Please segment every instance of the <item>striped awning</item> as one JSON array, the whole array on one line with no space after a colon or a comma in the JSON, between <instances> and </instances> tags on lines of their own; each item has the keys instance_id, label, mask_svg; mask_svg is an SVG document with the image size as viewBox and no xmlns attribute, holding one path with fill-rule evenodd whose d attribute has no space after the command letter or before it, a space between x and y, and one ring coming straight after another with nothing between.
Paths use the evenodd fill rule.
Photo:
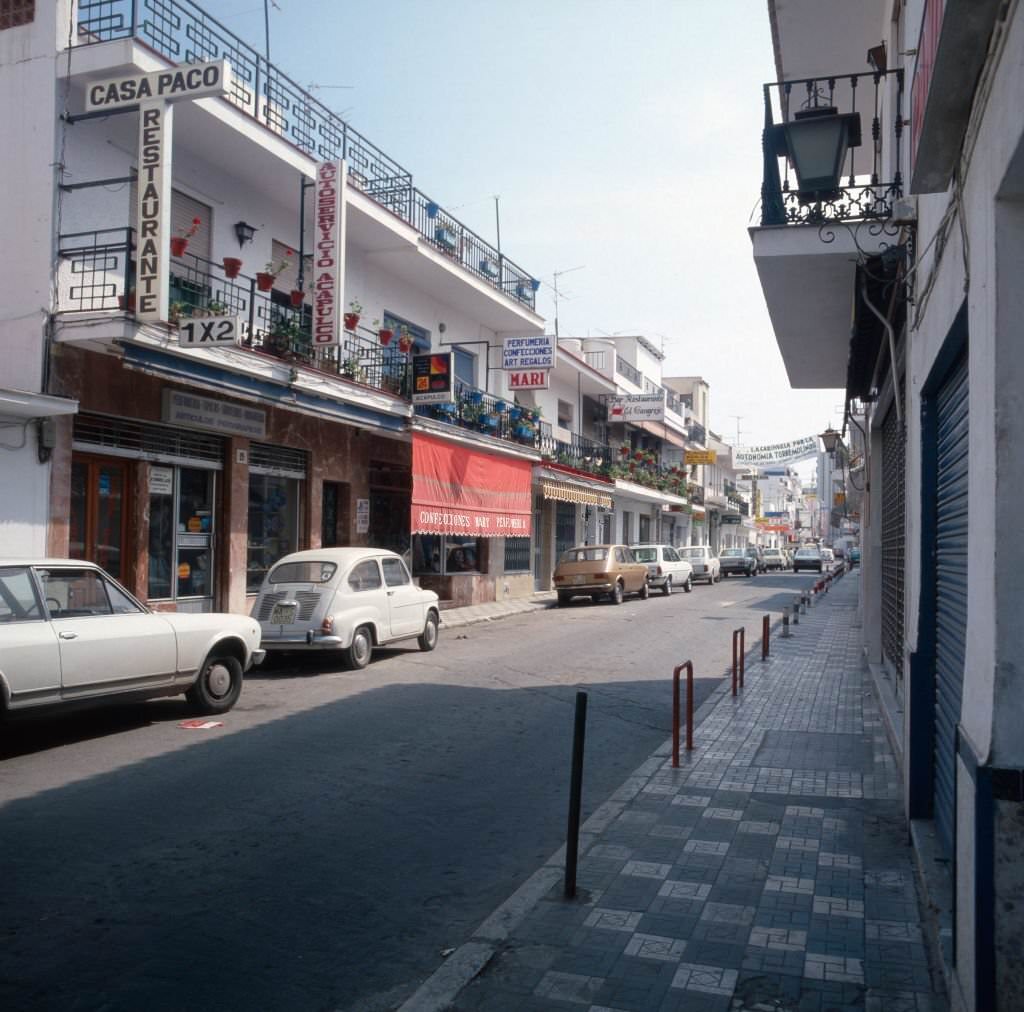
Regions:
<instances>
[{"instance_id":1,"label":"striped awning","mask_svg":"<svg viewBox=\"0 0 1024 1012\"><path fill-rule=\"evenodd\" d=\"M603 507L607 509L612 509L612 499L611 495L593 490L568 482L553 480L545 480L540 483L544 498L561 501Z\"/></svg>"}]
</instances>

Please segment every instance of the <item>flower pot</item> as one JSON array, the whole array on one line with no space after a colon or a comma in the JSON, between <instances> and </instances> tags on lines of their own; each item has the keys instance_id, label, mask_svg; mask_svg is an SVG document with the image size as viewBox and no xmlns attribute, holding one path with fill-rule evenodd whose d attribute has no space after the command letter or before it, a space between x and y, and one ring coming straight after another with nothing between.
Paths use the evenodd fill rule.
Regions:
<instances>
[{"instance_id":1,"label":"flower pot","mask_svg":"<svg viewBox=\"0 0 1024 1012\"><path fill-rule=\"evenodd\" d=\"M481 391L474 391L469 392L468 399L471 404L478 405L482 403L483 395Z\"/></svg>"},{"instance_id":2,"label":"flower pot","mask_svg":"<svg viewBox=\"0 0 1024 1012\"><path fill-rule=\"evenodd\" d=\"M170 248L172 256L177 257L183 256L188 246L188 239L180 236L170 237Z\"/></svg>"},{"instance_id":3,"label":"flower pot","mask_svg":"<svg viewBox=\"0 0 1024 1012\"><path fill-rule=\"evenodd\" d=\"M509 409L509 414L510 420L517 423L522 416L522 409L517 406L514 406Z\"/></svg>"},{"instance_id":4,"label":"flower pot","mask_svg":"<svg viewBox=\"0 0 1024 1012\"><path fill-rule=\"evenodd\" d=\"M360 319L360 314L356 313L343 313L344 326L347 331L355 331Z\"/></svg>"},{"instance_id":5,"label":"flower pot","mask_svg":"<svg viewBox=\"0 0 1024 1012\"><path fill-rule=\"evenodd\" d=\"M257 272L256 277L256 281L258 290L264 292L268 292L272 290L276 279L276 275L264 272Z\"/></svg>"},{"instance_id":6,"label":"flower pot","mask_svg":"<svg viewBox=\"0 0 1024 1012\"><path fill-rule=\"evenodd\" d=\"M118 296L118 305L120 310L134 313L136 306L136 295L133 291L126 294Z\"/></svg>"},{"instance_id":7,"label":"flower pot","mask_svg":"<svg viewBox=\"0 0 1024 1012\"><path fill-rule=\"evenodd\" d=\"M378 331L379 342L383 346L388 346L393 336L393 329L383 328Z\"/></svg>"},{"instance_id":8,"label":"flower pot","mask_svg":"<svg viewBox=\"0 0 1024 1012\"><path fill-rule=\"evenodd\" d=\"M301 307L304 301L305 295L304 291L297 289L295 289L290 291L290 303L293 308L297 308Z\"/></svg>"},{"instance_id":9,"label":"flower pot","mask_svg":"<svg viewBox=\"0 0 1024 1012\"><path fill-rule=\"evenodd\" d=\"M225 276L230 279L237 278L243 265L242 259L230 257L223 257L223 267Z\"/></svg>"},{"instance_id":10,"label":"flower pot","mask_svg":"<svg viewBox=\"0 0 1024 1012\"><path fill-rule=\"evenodd\" d=\"M398 346L401 353L406 354L410 352L413 346L413 339L410 337L403 337L405 336L399 338Z\"/></svg>"}]
</instances>

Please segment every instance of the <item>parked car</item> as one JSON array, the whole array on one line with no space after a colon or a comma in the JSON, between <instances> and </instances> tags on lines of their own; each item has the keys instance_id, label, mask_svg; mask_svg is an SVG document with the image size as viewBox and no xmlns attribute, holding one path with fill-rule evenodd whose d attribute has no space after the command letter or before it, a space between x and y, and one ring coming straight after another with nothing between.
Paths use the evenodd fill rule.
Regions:
<instances>
[{"instance_id":1,"label":"parked car","mask_svg":"<svg viewBox=\"0 0 1024 1012\"><path fill-rule=\"evenodd\" d=\"M763 550L763 559L766 571L771 570L784 570L788 568L788 561L784 552L778 548L768 548Z\"/></svg>"},{"instance_id":2,"label":"parked car","mask_svg":"<svg viewBox=\"0 0 1024 1012\"><path fill-rule=\"evenodd\" d=\"M240 696L245 671L263 660L258 624L250 617L230 614L152 612L97 565L79 560L40 559L0 561L0 705L11 712L51 705L150 698L184 693L197 712L217 715L231 709Z\"/></svg>"},{"instance_id":3,"label":"parked car","mask_svg":"<svg viewBox=\"0 0 1024 1012\"><path fill-rule=\"evenodd\" d=\"M835 562L835 558L833 550L823 546L820 550L824 567L825 568L829 569L833 568Z\"/></svg>"},{"instance_id":4,"label":"parked car","mask_svg":"<svg viewBox=\"0 0 1024 1012\"><path fill-rule=\"evenodd\" d=\"M854 546L849 549L849 562L852 567L859 564L861 560L861 550L858 546Z\"/></svg>"},{"instance_id":5,"label":"parked car","mask_svg":"<svg viewBox=\"0 0 1024 1012\"><path fill-rule=\"evenodd\" d=\"M757 574L759 567L759 560L757 552L753 547L741 548L743 547L723 549L720 557L721 571L724 576L741 575L752 577Z\"/></svg>"},{"instance_id":6,"label":"parked car","mask_svg":"<svg viewBox=\"0 0 1024 1012\"><path fill-rule=\"evenodd\" d=\"M692 576L693 572L690 562L680 557L675 548L669 545L632 545L631 549L636 560L647 565L647 585L652 588L659 587L665 596L671 595L673 587L682 587L686 593L691 592L693 584Z\"/></svg>"},{"instance_id":7,"label":"parked car","mask_svg":"<svg viewBox=\"0 0 1024 1012\"><path fill-rule=\"evenodd\" d=\"M588 595L595 603L605 598L616 604L621 604L626 594L636 593L644 601L649 595L647 565L637 562L630 548L624 545L585 545L574 547L563 552L557 563L553 580L559 606L567 605L574 596Z\"/></svg>"},{"instance_id":8,"label":"parked car","mask_svg":"<svg viewBox=\"0 0 1024 1012\"><path fill-rule=\"evenodd\" d=\"M793 568L795 573L804 570L809 570L819 572L823 572L823 560L821 552L816 546L804 546L797 550L794 555Z\"/></svg>"},{"instance_id":9,"label":"parked car","mask_svg":"<svg viewBox=\"0 0 1024 1012\"><path fill-rule=\"evenodd\" d=\"M709 585L720 581L721 577L720 560L708 545L702 546L688 546L680 547L677 551L680 556L691 564L694 579L706 580Z\"/></svg>"},{"instance_id":10,"label":"parked car","mask_svg":"<svg viewBox=\"0 0 1024 1012\"><path fill-rule=\"evenodd\" d=\"M380 548L350 547L305 550L285 556L268 571L252 610L262 629L262 646L270 652L338 652L346 666L353 670L366 668L375 647L416 639L421 650L430 652L437 646L440 615L437 593L416 586L401 556Z\"/></svg>"}]
</instances>

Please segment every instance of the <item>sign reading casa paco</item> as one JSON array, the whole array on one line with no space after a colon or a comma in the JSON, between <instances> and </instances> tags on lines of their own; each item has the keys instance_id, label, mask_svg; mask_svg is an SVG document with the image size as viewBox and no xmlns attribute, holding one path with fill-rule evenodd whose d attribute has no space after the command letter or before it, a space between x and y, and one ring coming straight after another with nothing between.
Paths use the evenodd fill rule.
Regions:
<instances>
[{"instance_id":1,"label":"sign reading casa paco","mask_svg":"<svg viewBox=\"0 0 1024 1012\"><path fill-rule=\"evenodd\" d=\"M167 321L169 304L169 250L171 210L173 102L228 95L231 85L231 67L223 60L185 66L142 74L127 75L89 85L86 92L86 112L100 112L138 107L139 113L136 297L136 321Z\"/></svg>"}]
</instances>

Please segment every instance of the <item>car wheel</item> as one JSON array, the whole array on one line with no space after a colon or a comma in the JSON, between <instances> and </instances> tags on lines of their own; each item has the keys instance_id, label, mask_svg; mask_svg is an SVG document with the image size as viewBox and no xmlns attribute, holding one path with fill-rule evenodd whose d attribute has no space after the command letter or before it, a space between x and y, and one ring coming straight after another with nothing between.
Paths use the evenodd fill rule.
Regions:
<instances>
[{"instance_id":1,"label":"car wheel","mask_svg":"<svg viewBox=\"0 0 1024 1012\"><path fill-rule=\"evenodd\" d=\"M613 605L622 605L624 598L624 590L621 582L617 582L614 587L610 595L610 600Z\"/></svg>"},{"instance_id":2,"label":"car wheel","mask_svg":"<svg viewBox=\"0 0 1024 1012\"><path fill-rule=\"evenodd\" d=\"M598 594L592 594L591 597L591 601L595 604L601 603L602 599L602 595Z\"/></svg>"},{"instance_id":3,"label":"car wheel","mask_svg":"<svg viewBox=\"0 0 1024 1012\"><path fill-rule=\"evenodd\" d=\"M570 595L560 592L557 595L557 607L564 607L568 605L572 596Z\"/></svg>"},{"instance_id":4,"label":"car wheel","mask_svg":"<svg viewBox=\"0 0 1024 1012\"><path fill-rule=\"evenodd\" d=\"M662 591L664 596L671 596L673 588L672 583L672 577L668 576L665 581L662 587Z\"/></svg>"},{"instance_id":5,"label":"car wheel","mask_svg":"<svg viewBox=\"0 0 1024 1012\"><path fill-rule=\"evenodd\" d=\"M195 682L185 693L187 701L202 714L218 714L226 712L234 706L241 693L243 678L242 666L234 656L210 656L204 663Z\"/></svg>"},{"instance_id":6,"label":"car wheel","mask_svg":"<svg viewBox=\"0 0 1024 1012\"><path fill-rule=\"evenodd\" d=\"M693 581L692 575L687 577L687 579L684 585L684 591L689 594L693 588Z\"/></svg>"},{"instance_id":7,"label":"car wheel","mask_svg":"<svg viewBox=\"0 0 1024 1012\"><path fill-rule=\"evenodd\" d=\"M641 600L647 600L649 597L649 586L645 581L640 590L638 595Z\"/></svg>"},{"instance_id":8,"label":"car wheel","mask_svg":"<svg viewBox=\"0 0 1024 1012\"><path fill-rule=\"evenodd\" d=\"M721 581L721 577L722 575L720 571L719 573L712 578L712 583L717 583Z\"/></svg>"},{"instance_id":9,"label":"car wheel","mask_svg":"<svg viewBox=\"0 0 1024 1012\"><path fill-rule=\"evenodd\" d=\"M373 643L372 632L368 626L361 626L355 630L350 646L344 649L343 656L346 666L351 670L357 670L364 669L368 664L371 658Z\"/></svg>"},{"instance_id":10,"label":"car wheel","mask_svg":"<svg viewBox=\"0 0 1024 1012\"><path fill-rule=\"evenodd\" d=\"M438 615L432 611L428 614L423 631L418 638L418 644L421 651L428 652L434 650L438 642L439 630Z\"/></svg>"}]
</instances>

